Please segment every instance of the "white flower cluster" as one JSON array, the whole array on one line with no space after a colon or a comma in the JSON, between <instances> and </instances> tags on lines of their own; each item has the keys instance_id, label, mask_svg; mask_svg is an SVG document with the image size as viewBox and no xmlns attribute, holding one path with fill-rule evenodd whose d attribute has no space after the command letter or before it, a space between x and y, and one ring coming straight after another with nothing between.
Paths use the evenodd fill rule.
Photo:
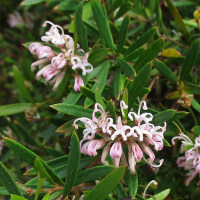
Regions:
<instances>
[{"instance_id":1,"label":"white flower cluster","mask_svg":"<svg viewBox=\"0 0 200 200\"><path fill-rule=\"evenodd\" d=\"M93 67L88 61L89 52L86 53L78 46L77 54L75 52L74 42L72 38L68 35L64 35L64 31L61 26L56 25L49 21L45 21L43 25L45 28L50 23L51 27L45 34L45 36L42 36L41 39L43 42L50 43L50 42L60 49L61 53L57 53L53 51L51 47L36 42L31 44L29 47L30 52L37 55L40 60L39 60L31 64L31 69L34 70L35 66L41 67L36 76L38 80L42 75L48 83L54 84L53 90L57 90L56 89L64 77L67 67L71 67L74 71L75 75L75 79L74 90L76 91L80 91L80 87L85 85L83 81L77 70L78 69L82 69L82 75L84 76L93 70ZM82 54L84 56L78 55L78 53Z\"/></svg>"},{"instance_id":2,"label":"white flower cluster","mask_svg":"<svg viewBox=\"0 0 200 200\"><path fill-rule=\"evenodd\" d=\"M138 113L132 112L128 112L128 117L130 121L134 121L134 126L130 126L124 123L121 116L118 116L117 120L117 124L115 124L113 119L106 113L104 109L100 104L96 103L95 108L93 112L92 119L84 117L76 119L73 124L76 130L78 127L77 122L80 121L84 124L85 128L83 131L83 139L81 142L81 152L90 156L94 156L97 155L97 150L105 146L102 155L101 159L102 163L106 164L105 159L110 150L110 155L113 159L116 167L118 167L120 163L121 158L122 162L126 161L123 150L123 147L127 145L128 151L129 160L128 160L131 171L133 173L135 172L135 168L136 162L140 162L142 158L154 167L158 167L162 165L163 160L160 160L159 166L152 163L155 159L155 155L149 145L153 145L155 150L158 151L163 149L163 141L164 137L163 134L166 129L166 123L164 123L164 127L158 126L154 126L151 122L154 116L150 113L145 113L141 114L140 112L143 104L143 109L147 110L146 102L142 101L139 106ZM122 101L120 102L121 112L123 117L125 116L124 109L128 109L128 106ZM96 139L95 136L100 135L103 139ZM149 157L148 161L143 154L147 154ZM82 144L85 140L89 140L83 144ZM95 115L100 115L99 118Z\"/></svg>"}]
</instances>

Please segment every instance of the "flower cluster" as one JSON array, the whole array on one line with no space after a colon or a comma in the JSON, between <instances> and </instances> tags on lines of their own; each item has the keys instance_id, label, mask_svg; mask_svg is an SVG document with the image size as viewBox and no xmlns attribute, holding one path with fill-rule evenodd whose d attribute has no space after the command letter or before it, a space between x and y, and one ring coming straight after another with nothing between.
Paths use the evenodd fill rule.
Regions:
<instances>
[{"instance_id":1,"label":"flower cluster","mask_svg":"<svg viewBox=\"0 0 200 200\"><path fill-rule=\"evenodd\" d=\"M197 174L200 174L200 153L199 149L200 145L200 136L195 139L195 143L192 142L189 137L182 133L180 135L172 138L172 142L173 146L175 144L174 140L176 139L180 139L182 144L181 145L181 153L184 153L184 156L181 156L177 159L177 163L179 167L183 167L184 169L189 171L189 173L187 175L188 177L185 182L186 185L189 185L190 181L194 179Z\"/></svg>"},{"instance_id":2,"label":"flower cluster","mask_svg":"<svg viewBox=\"0 0 200 200\"><path fill-rule=\"evenodd\" d=\"M130 167L131 173L135 172L135 164L143 159L149 164L154 167L158 167L161 166L164 160L160 160L158 165L154 164L155 156L150 146L151 144L156 151L163 150L163 141L164 137L163 134L166 129L166 122L163 127L159 126L154 126L151 122L154 116L150 113L145 113L141 114L141 107L143 110L147 110L146 102L142 100L139 106L138 113L133 112L129 112L128 115L129 120L121 120L126 117L124 111L124 110L129 108L124 101L120 101L120 105L122 116L117 116L117 123L115 124L113 118L109 117L109 115L100 104L96 103L95 106L92 117L91 119L84 117L76 119L73 124L76 130L78 127L77 122L79 121L83 123L85 127L83 131L83 138L80 143L81 147L81 152L90 156L97 156L97 150L104 147L101 158L101 162L104 164L107 164L106 160L105 160L109 152L116 168L119 166L121 161L122 165L127 165L126 159L123 149L126 145L128 149L128 162ZM131 126L127 125L128 123L135 124ZM147 159L145 158L145 154L150 158ZM96 139L100 137L102 139Z\"/></svg>"},{"instance_id":3,"label":"flower cluster","mask_svg":"<svg viewBox=\"0 0 200 200\"><path fill-rule=\"evenodd\" d=\"M56 89L64 77L67 67L71 67L75 74L75 78L74 91L80 91L80 86L84 86L84 82L79 74L77 69L82 70L82 75L84 76L93 70L93 67L88 61L89 52L85 53L82 49L80 49L78 43L77 46L78 50L76 55L75 52L75 44L73 40L69 35L65 35L63 30L61 26L56 25L49 21L45 21L43 25L45 28L49 23L52 27L46 32L44 36L41 37L41 40L46 43L51 43L61 50L59 54L53 51L51 47L37 42L32 43L29 47L29 51L33 54L36 54L39 60L31 64L31 69L34 70L37 65L41 69L37 72L36 76L38 80L42 75L45 79L47 83L54 84L53 90L57 90ZM81 55L78 54L83 54Z\"/></svg>"}]
</instances>

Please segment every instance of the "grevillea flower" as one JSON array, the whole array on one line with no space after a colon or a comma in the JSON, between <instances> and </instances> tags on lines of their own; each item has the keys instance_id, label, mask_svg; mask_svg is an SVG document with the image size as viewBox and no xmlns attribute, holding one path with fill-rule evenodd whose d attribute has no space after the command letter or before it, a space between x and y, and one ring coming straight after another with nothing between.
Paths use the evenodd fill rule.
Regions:
<instances>
[{"instance_id":1,"label":"grevillea flower","mask_svg":"<svg viewBox=\"0 0 200 200\"><path fill-rule=\"evenodd\" d=\"M198 147L200 146L199 142L200 140L200 136L195 139L195 143L192 142L189 137L182 133L180 135L172 138L172 142L173 146L175 144L174 140L176 139L180 139L182 144L181 145L181 153L184 153L184 155L179 157L177 160L177 163L178 167L182 167L186 170L190 172L187 173L187 178L185 182L186 185L189 185L190 181L192 181L195 177L196 175L200 174L200 152Z\"/></svg>"},{"instance_id":2,"label":"grevillea flower","mask_svg":"<svg viewBox=\"0 0 200 200\"><path fill-rule=\"evenodd\" d=\"M77 70L80 69L82 70L82 75L84 76L93 70L93 67L88 61L89 52L85 53L82 49L79 48L79 44L77 44L78 51L75 55L75 50L73 38L68 35L65 35L63 28L58 25L56 25L49 21L45 21L42 27L46 27L49 23L51 25L50 29L41 38L42 42L51 43L61 52L55 52L50 46L46 45L36 42L32 43L29 47L29 51L33 54L36 54L39 60L31 64L31 69L34 70L36 66L39 66L39 70L36 75L37 79L40 79L42 75L48 83L54 84L53 90L57 90L56 89L63 79L68 67L73 68L75 76L74 91L80 91L80 87L85 85L83 81Z\"/></svg>"},{"instance_id":3,"label":"grevillea flower","mask_svg":"<svg viewBox=\"0 0 200 200\"><path fill-rule=\"evenodd\" d=\"M134 173L136 163L141 161L142 159L153 167L160 167L164 160L160 160L158 165L154 164L155 156L151 148L152 145L156 151L163 150L163 135L166 130L166 122L163 127L159 126L155 126L149 122L153 119L153 115L150 113L146 113L140 114L142 106L147 111L146 101L142 101L139 106L139 110L137 113L133 112L128 113L129 120L125 120L123 121L121 115L116 118L117 124L114 123L115 119L109 117L109 115L99 103L96 103L91 119L83 117L76 119L73 124L75 129L79 129L77 123L78 121L84 124L85 128L83 131L83 138L80 143L81 147L81 152L87 155L92 156L97 156L97 150L103 147L103 153L102 151L101 161L103 164L107 164L106 158L108 153L113 160L115 167L117 167L121 164L122 165L127 165L125 155L123 151L123 147L128 146L128 161L131 173ZM120 102L121 113L124 118L125 116L124 109L128 108L124 101ZM133 125L128 125L130 121L134 121L136 123Z\"/></svg>"}]
</instances>

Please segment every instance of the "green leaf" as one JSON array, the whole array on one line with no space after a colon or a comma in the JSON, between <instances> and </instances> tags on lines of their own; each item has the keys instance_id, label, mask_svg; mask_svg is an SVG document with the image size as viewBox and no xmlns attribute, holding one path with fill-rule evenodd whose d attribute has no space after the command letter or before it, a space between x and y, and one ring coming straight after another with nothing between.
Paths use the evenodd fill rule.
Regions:
<instances>
[{"instance_id":1,"label":"green leaf","mask_svg":"<svg viewBox=\"0 0 200 200\"><path fill-rule=\"evenodd\" d=\"M121 183L120 184L119 183L115 189L117 195L119 199L123 199L123 198L127 197L127 195L125 190Z\"/></svg>"},{"instance_id":2,"label":"green leaf","mask_svg":"<svg viewBox=\"0 0 200 200\"><path fill-rule=\"evenodd\" d=\"M95 92L97 90L99 90L100 94L102 93L106 84L109 68L110 65L109 62L105 62L104 65L104 66L98 75L96 80L92 88L92 91ZM86 99L84 103L84 107L88 107L92 105L93 103L93 101L87 98Z\"/></svg>"},{"instance_id":3,"label":"green leaf","mask_svg":"<svg viewBox=\"0 0 200 200\"><path fill-rule=\"evenodd\" d=\"M23 196L19 188L15 182L14 178L11 175L5 166L4 166L2 162L0 162L0 181L6 189L10 194L15 194L21 196Z\"/></svg>"},{"instance_id":4,"label":"green leaf","mask_svg":"<svg viewBox=\"0 0 200 200\"><path fill-rule=\"evenodd\" d=\"M154 27L152 28L147 31L140 37L127 49L126 54L126 55L131 53L135 50L142 46L146 43L151 39L152 39L155 34L157 30L157 29L158 28Z\"/></svg>"},{"instance_id":5,"label":"green leaf","mask_svg":"<svg viewBox=\"0 0 200 200\"><path fill-rule=\"evenodd\" d=\"M61 2L56 8L61 11L67 11L65 12L75 11L77 9L79 2L78 0L63 0L65 1L61 1Z\"/></svg>"},{"instance_id":6,"label":"green leaf","mask_svg":"<svg viewBox=\"0 0 200 200\"><path fill-rule=\"evenodd\" d=\"M200 41L199 40L195 40L189 50L189 51L186 56L183 64L182 68L181 68L180 81L183 80L185 80L187 77L192 68L195 64L198 56L198 52L200 44Z\"/></svg>"},{"instance_id":7,"label":"green leaf","mask_svg":"<svg viewBox=\"0 0 200 200\"><path fill-rule=\"evenodd\" d=\"M111 116L115 123L116 123L116 114L115 107L112 100L109 100L106 106L106 111L108 111L110 116Z\"/></svg>"},{"instance_id":8,"label":"green leaf","mask_svg":"<svg viewBox=\"0 0 200 200\"><path fill-rule=\"evenodd\" d=\"M17 104L12 104L0 106L0 116L4 116L11 115L23 112L26 110L24 109L30 109L31 103L15 103Z\"/></svg>"},{"instance_id":9,"label":"green leaf","mask_svg":"<svg viewBox=\"0 0 200 200\"><path fill-rule=\"evenodd\" d=\"M45 181L45 178L41 178L43 179L39 179L37 187L35 194L34 200L38 200L39 195L43 185Z\"/></svg>"},{"instance_id":10,"label":"green leaf","mask_svg":"<svg viewBox=\"0 0 200 200\"><path fill-rule=\"evenodd\" d=\"M139 72L135 79L134 80L130 85L128 89L129 98L128 102L129 104L129 108L131 108L135 102L138 96L141 94L142 90L142 89L145 85L149 78L151 70L151 64L146 64Z\"/></svg>"},{"instance_id":11,"label":"green leaf","mask_svg":"<svg viewBox=\"0 0 200 200\"><path fill-rule=\"evenodd\" d=\"M96 90L95 93L95 97L96 103L99 103L105 110L105 106L106 108L102 95L101 97L101 92L98 90Z\"/></svg>"},{"instance_id":12,"label":"green leaf","mask_svg":"<svg viewBox=\"0 0 200 200\"><path fill-rule=\"evenodd\" d=\"M153 195L155 196L147 199L148 200L164 200L168 195L170 193L170 189L167 189L155 195Z\"/></svg>"},{"instance_id":13,"label":"green leaf","mask_svg":"<svg viewBox=\"0 0 200 200\"><path fill-rule=\"evenodd\" d=\"M129 16L125 16L122 22L122 26L121 24L119 35L118 38L117 53L120 53L123 48L123 47L125 43L128 30L129 24Z\"/></svg>"},{"instance_id":14,"label":"green leaf","mask_svg":"<svg viewBox=\"0 0 200 200\"><path fill-rule=\"evenodd\" d=\"M29 200L21 196L15 195L12 194L11 196L11 200Z\"/></svg>"},{"instance_id":15,"label":"green leaf","mask_svg":"<svg viewBox=\"0 0 200 200\"><path fill-rule=\"evenodd\" d=\"M94 187L85 197L84 200L104 200L115 188L120 182L125 172L125 168L124 167L120 167L114 170L109 174Z\"/></svg>"},{"instance_id":16,"label":"green leaf","mask_svg":"<svg viewBox=\"0 0 200 200\"><path fill-rule=\"evenodd\" d=\"M189 112L181 111L176 111L174 116L171 118L170 117L170 121L173 121L181 119L185 117Z\"/></svg>"},{"instance_id":17,"label":"green leaf","mask_svg":"<svg viewBox=\"0 0 200 200\"><path fill-rule=\"evenodd\" d=\"M94 19L95 17L96 24L100 33L102 37L105 41L107 47L108 47L113 51L115 47L114 48L114 43L110 29L108 20L104 9L99 1L100 0L92 0L91 3L91 5L93 13Z\"/></svg>"},{"instance_id":18,"label":"green leaf","mask_svg":"<svg viewBox=\"0 0 200 200\"><path fill-rule=\"evenodd\" d=\"M116 69L114 77L112 82L112 86L113 94L116 99L119 99L121 86L121 80L120 82L121 78L121 71L119 67L116 68L118 69Z\"/></svg>"},{"instance_id":19,"label":"green leaf","mask_svg":"<svg viewBox=\"0 0 200 200\"><path fill-rule=\"evenodd\" d=\"M196 111L200 113L200 105L194 97L192 100L191 106L192 104L192 106Z\"/></svg>"},{"instance_id":20,"label":"green leaf","mask_svg":"<svg viewBox=\"0 0 200 200\"><path fill-rule=\"evenodd\" d=\"M33 103L34 101L32 97L26 87L24 83L24 79L22 75L19 71L17 67L15 65L13 68L13 71L15 79L16 82L22 96L29 102Z\"/></svg>"},{"instance_id":21,"label":"green leaf","mask_svg":"<svg viewBox=\"0 0 200 200\"><path fill-rule=\"evenodd\" d=\"M5 144L16 154L23 160L27 162L27 163L33 167L34 167L34 162L37 157L40 159L46 170L53 180L60 185L63 185L63 183L62 181L53 170L49 167L47 163L44 162L41 158L31 151L22 145L8 138L4 137Z\"/></svg>"},{"instance_id":22,"label":"green leaf","mask_svg":"<svg viewBox=\"0 0 200 200\"><path fill-rule=\"evenodd\" d=\"M130 196L133 198L134 198L137 192L138 188L138 181L137 172L134 173L136 174L131 174L129 169L127 169L124 177L125 182L129 189Z\"/></svg>"},{"instance_id":23,"label":"green leaf","mask_svg":"<svg viewBox=\"0 0 200 200\"><path fill-rule=\"evenodd\" d=\"M161 74L167 78L172 81L177 82L177 80L178 80L176 76L172 71L164 62L156 60L154 60L153 63L157 69Z\"/></svg>"},{"instance_id":24,"label":"green leaf","mask_svg":"<svg viewBox=\"0 0 200 200\"><path fill-rule=\"evenodd\" d=\"M79 99L81 96L81 92L75 92L73 89L69 94L66 99L64 99L63 103L70 104L76 104L76 103Z\"/></svg>"},{"instance_id":25,"label":"green leaf","mask_svg":"<svg viewBox=\"0 0 200 200\"><path fill-rule=\"evenodd\" d=\"M91 52L88 59L89 63L93 64L93 65L99 62L105 60L103 59L107 56L108 52L108 49L104 48L100 48L96 50Z\"/></svg>"},{"instance_id":26,"label":"green leaf","mask_svg":"<svg viewBox=\"0 0 200 200\"><path fill-rule=\"evenodd\" d=\"M170 109L163 111L154 115L153 118L152 123L156 125L162 124L163 123L167 121L175 115L175 110L171 109Z\"/></svg>"},{"instance_id":27,"label":"green leaf","mask_svg":"<svg viewBox=\"0 0 200 200\"><path fill-rule=\"evenodd\" d=\"M193 94L200 95L200 85L199 84L195 84L188 82L184 82L185 88L187 91Z\"/></svg>"},{"instance_id":28,"label":"green leaf","mask_svg":"<svg viewBox=\"0 0 200 200\"><path fill-rule=\"evenodd\" d=\"M182 32L186 39L188 39L189 35L188 31L184 23L183 24L183 20L179 12L175 6L174 5L172 1L170 0L166 0L167 5L175 20L180 29L181 33Z\"/></svg>"},{"instance_id":29,"label":"green leaf","mask_svg":"<svg viewBox=\"0 0 200 200\"><path fill-rule=\"evenodd\" d=\"M126 87L123 92L122 100L124 101L126 105L130 105L128 103L128 91L127 87ZM124 109L125 116L122 117L126 119L127 119L128 115L128 109Z\"/></svg>"},{"instance_id":30,"label":"green leaf","mask_svg":"<svg viewBox=\"0 0 200 200\"><path fill-rule=\"evenodd\" d=\"M149 62L153 60L160 52L164 44L164 40L163 39L159 39L157 40L150 45L138 59L135 64L134 67L135 70L137 71L143 68L144 65Z\"/></svg>"},{"instance_id":31,"label":"green leaf","mask_svg":"<svg viewBox=\"0 0 200 200\"><path fill-rule=\"evenodd\" d=\"M192 129L192 130L195 134L196 136L200 136L200 126L194 126Z\"/></svg>"},{"instance_id":32,"label":"green leaf","mask_svg":"<svg viewBox=\"0 0 200 200\"><path fill-rule=\"evenodd\" d=\"M125 55L125 57L123 58L125 61L132 62L137 58L144 53L145 49L142 47L140 48L139 48L130 53L131 54Z\"/></svg>"},{"instance_id":33,"label":"green leaf","mask_svg":"<svg viewBox=\"0 0 200 200\"><path fill-rule=\"evenodd\" d=\"M50 193L48 193L41 199L44 200L49 200Z\"/></svg>"},{"instance_id":34,"label":"green leaf","mask_svg":"<svg viewBox=\"0 0 200 200\"><path fill-rule=\"evenodd\" d=\"M81 91L83 94L84 95L89 98L93 101L95 102L95 93L90 89L86 87L81 87Z\"/></svg>"},{"instance_id":35,"label":"green leaf","mask_svg":"<svg viewBox=\"0 0 200 200\"><path fill-rule=\"evenodd\" d=\"M78 40L81 46L86 53L88 50L88 43L87 34L87 30L82 20L83 3L83 2L84 1L80 2L76 11L75 17L75 21L76 33L78 37Z\"/></svg>"},{"instance_id":36,"label":"green leaf","mask_svg":"<svg viewBox=\"0 0 200 200\"><path fill-rule=\"evenodd\" d=\"M121 58L117 57L117 62L120 67L126 74L126 75L131 77L135 76L135 71L133 67L131 65Z\"/></svg>"},{"instance_id":37,"label":"green leaf","mask_svg":"<svg viewBox=\"0 0 200 200\"><path fill-rule=\"evenodd\" d=\"M60 112L70 115L78 117L86 117L91 118L92 116L93 110L91 109L84 109L83 107L76 105L69 104L63 103L58 103L60 104L55 104L51 106L54 109Z\"/></svg>"},{"instance_id":38,"label":"green leaf","mask_svg":"<svg viewBox=\"0 0 200 200\"><path fill-rule=\"evenodd\" d=\"M71 137L70 147L70 151L68 160L67 171L65 182L64 190L63 195L65 197L69 194L72 188L73 187L76 180L77 175L79 166L81 152L80 154L80 146L79 139L75 132L74 132Z\"/></svg>"},{"instance_id":39,"label":"green leaf","mask_svg":"<svg viewBox=\"0 0 200 200\"><path fill-rule=\"evenodd\" d=\"M36 171L39 171L41 179L42 178L47 178L47 181L51 184L55 185L54 181L52 179L44 167L40 159L38 158L36 158L34 162L34 169L35 167Z\"/></svg>"},{"instance_id":40,"label":"green leaf","mask_svg":"<svg viewBox=\"0 0 200 200\"><path fill-rule=\"evenodd\" d=\"M88 181L100 179L99 178L106 175L112 171L113 171L114 167L112 166L98 166L85 170L78 174L75 184L76 185L80 185L78 184L84 183Z\"/></svg>"},{"instance_id":41,"label":"green leaf","mask_svg":"<svg viewBox=\"0 0 200 200\"><path fill-rule=\"evenodd\" d=\"M34 5L40 3L47 1L45 0L25 0L21 2L21 5L26 6Z\"/></svg>"},{"instance_id":42,"label":"green leaf","mask_svg":"<svg viewBox=\"0 0 200 200\"><path fill-rule=\"evenodd\" d=\"M72 74L72 71L69 67L65 73L64 77L61 82L58 86L56 90L55 95L57 99L61 98L64 93L65 93L69 82Z\"/></svg>"}]
</instances>

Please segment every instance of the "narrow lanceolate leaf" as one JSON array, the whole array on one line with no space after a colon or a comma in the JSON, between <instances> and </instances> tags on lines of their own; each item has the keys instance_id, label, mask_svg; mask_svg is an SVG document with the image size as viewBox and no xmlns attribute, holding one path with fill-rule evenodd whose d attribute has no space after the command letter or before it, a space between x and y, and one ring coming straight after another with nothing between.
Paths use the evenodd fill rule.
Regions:
<instances>
[{"instance_id":1,"label":"narrow lanceolate leaf","mask_svg":"<svg viewBox=\"0 0 200 200\"><path fill-rule=\"evenodd\" d=\"M107 47L109 47L113 52L114 48L114 43L110 29L108 20L105 12L104 9L99 1L100 0L92 0L91 3L91 5L93 13L94 19L95 17L96 24L101 35L105 42Z\"/></svg>"},{"instance_id":2,"label":"narrow lanceolate leaf","mask_svg":"<svg viewBox=\"0 0 200 200\"><path fill-rule=\"evenodd\" d=\"M136 171L135 174L131 174L129 169L127 169L125 175L124 179L127 186L128 186L130 195L133 199L134 198L137 192L138 188L138 179Z\"/></svg>"},{"instance_id":3,"label":"narrow lanceolate leaf","mask_svg":"<svg viewBox=\"0 0 200 200\"><path fill-rule=\"evenodd\" d=\"M116 121L116 114L115 107L112 100L109 100L106 106L106 111L110 113L109 114L113 119L115 123Z\"/></svg>"},{"instance_id":4,"label":"narrow lanceolate leaf","mask_svg":"<svg viewBox=\"0 0 200 200\"><path fill-rule=\"evenodd\" d=\"M175 115L175 110L171 109L169 109L164 111L163 111L154 115L152 123L156 125L162 124L163 123L167 121Z\"/></svg>"},{"instance_id":5,"label":"narrow lanceolate leaf","mask_svg":"<svg viewBox=\"0 0 200 200\"><path fill-rule=\"evenodd\" d=\"M198 52L200 44L200 41L199 40L195 40L190 48L188 53L185 58L183 65L181 69L180 81L186 79L186 78L188 75L188 74L192 68L194 66L198 56Z\"/></svg>"},{"instance_id":6,"label":"narrow lanceolate leaf","mask_svg":"<svg viewBox=\"0 0 200 200\"><path fill-rule=\"evenodd\" d=\"M121 84L121 80L120 82L121 76L121 71L119 67L116 68L118 69L116 69L114 77L112 82L112 86L113 94L116 99L119 99Z\"/></svg>"},{"instance_id":7,"label":"narrow lanceolate leaf","mask_svg":"<svg viewBox=\"0 0 200 200\"><path fill-rule=\"evenodd\" d=\"M177 77L172 71L164 62L156 60L154 60L153 63L157 69L161 74L167 78L172 81L176 81L175 82L178 80Z\"/></svg>"},{"instance_id":8,"label":"narrow lanceolate leaf","mask_svg":"<svg viewBox=\"0 0 200 200\"><path fill-rule=\"evenodd\" d=\"M124 167L120 167L116 169L109 174L101 181L85 196L84 200L104 200L115 188L120 182L125 172L125 168Z\"/></svg>"},{"instance_id":9,"label":"narrow lanceolate leaf","mask_svg":"<svg viewBox=\"0 0 200 200\"><path fill-rule=\"evenodd\" d=\"M31 103L15 103L17 104L12 104L1 106L0 107L0 116L4 116L11 115L23 112L26 110L24 109L30 109Z\"/></svg>"},{"instance_id":10,"label":"narrow lanceolate leaf","mask_svg":"<svg viewBox=\"0 0 200 200\"><path fill-rule=\"evenodd\" d=\"M119 183L115 189L115 191L119 199L123 199L123 198L127 197L126 191L125 190L121 183L120 184Z\"/></svg>"},{"instance_id":11,"label":"narrow lanceolate leaf","mask_svg":"<svg viewBox=\"0 0 200 200\"><path fill-rule=\"evenodd\" d=\"M79 166L80 158L80 146L79 139L75 132L74 132L71 138L70 147L70 151L68 160L67 171L65 182L64 190L63 195L65 197L69 194L72 188L73 187L76 180L77 175Z\"/></svg>"},{"instance_id":12,"label":"narrow lanceolate leaf","mask_svg":"<svg viewBox=\"0 0 200 200\"><path fill-rule=\"evenodd\" d=\"M170 189L167 189L163 191L155 195L153 195L155 196L147 199L148 200L155 200L155 199L159 200L163 200L167 197L170 192Z\"/></svg>"},{"instance_id":13,"label":"narrow lanceolate leaf","mask_svg":"<svg viewBox=\"0 0 200 200\"><path fill-rule=\"evenodd\" d=\"M132 62L137 58L144 53L145 50L144 47L141 47L133 51L129 54L127 55L126 53L125 57L123 57L124 60L130 62Z\"/></svg>"},{"instance_id":14,"label":"narrow lanceolate leaf","mask_svg":"<svg viewBox=\"0 0 200 200\"><path fill-rule=\"evenodd\" d=\"M188 82L184 81L186 82L184 82L186 90L191 92L193 94L200 95L200 84L195 84Z\"/></svg>"},{"instance_id":15,"label":"narrow lanceolate leaf","mask_svg":"<svg viewBox=\"0 0 200 200\"><path fill-rule=\"evenodd\" d=\"M84 183L88 181L100 179L99 178L106 175L115 169L113 166L98 166L96 167L95 167L85 170L78 174L75 184L76 185L80 185L78 184Z\"/></svg>"},{"instance_id":16,"label":"narrow lanceolate leaf","mask_svg":"<svg viewBox=\"0 0 200 200\"><path fill-rule=\"evenodd\" d=\"M189 34L187 29L179 12L175 6L174 5L172 1L170 0L166 0L167 5L174 18L178 25L180 29L180 30L186 38L187 40L188 38Z\"/></svg>"},{"instance_id":17,"label":"narrow lanceolate leaf","mask_svg":"<svg viewBox=\"0 0 200 200\"><path fill-rule=\"evenodd\" d=\"M34 5L45 1L46 0L25 0L21 2L21 5L26 6Z\"/></svg>"},{"instance_id":18,"label":"narrow lanceolate leaf","mask_svg":"<svg viewBox=\"0 0 200 200\"><path fill-rule=\"evenodd\" d=\"M60 185L63 185L63 182L51 168L52 167L49 167L47 163L42 160L41 158L31 151L22 145L13 140L12 140L8 138L4 137L5 144L16 154L23 160L27 162L27 163L33 167L34 167L34 162L36 158L39 158L41 161L45 169L53 180Z\"/></svg>"},{"instance_id":19,"label":"narrow lanceolate leaf","mask_svg":"<svg viewBox=\"0 0 200 200\"><path fill-rule=\"evenodd\" d=\"M76 11L75 18L75 28L77 36L78 36L78 40L81 46L86 53L88 50L88 43L87 34L87 30L82 20L82 16L83 4L83 0L79 5Z\"/></svg>"},{"instance_id":20,"label":"narrow lanceolate leaf","mask_svg":"<svg viewBox=\"0 0 200 200\"><path fill-rule=\"evenodd\" d=\"M1 161L0 163L0 181L6 189L10 194L15 194L21 196L23 196L20 190L15 182L14 178L11 175L7 169L2 163Z\"/></svg>"},{"instance_id":21,"label":"narrow lanceolate leaf","mask_svg":"<svg viewBox=\"0 0 200 200\"><path fill-rule=\"evenodd\" d=\"M81 87L81 90L82 94L94 101L95 101L95 93L90 89L86 87Z\"/></svg>"},{"instance_id":22,"label":"narrow lanceolate leaf","mask_svg":"<svg viewBox=\"0 0 200 200\"><path fill-rule=\"evenodd\" d=\"M104 48L100 48L92 52L89 56L88 61L92 64L94 64L104 60L104 59L107 55L108 53L108 49Z\"/></svg>"},{"instance_id":23,"label":"narrow lanceolate leaf","mask_svg":"<svg viewBox=\"0 0 200 200\"><path fill-rule=\"evenodd\" d=\"M26 87L24 83L24 79L22 75L19 71L17 67L15 65L13 68L14 77L18 87L22 96L29 102L33 103L34 101L32 97Z\"/></svg>"},{"instance_id":24,"label":"narrow lanceolate leaf","mask_svg":"<svg viewBox=\"0 0 200 200\"><path fill-rule=\"evenodd\" d=\"M12 194L11 196L11 200L29 200L21 196L15 195Z\"/></svg>"},{"instance_id":25,"label":"narrow lanceolate leaf","mask_svg":"<svg viewBox=\"0 0 200 200\"><path fill-rule=\"evenodd\" d=\"M158 39L158 40L151 44L138 59L135 64L134 67L135 70L137 71L141 69L145 64L151 61L158 55L162 48L164 43L164 40L162 39Z\"/></svg>"},{"instance_id":26,"label":"narrow lanceolate leaf","mask_svg":"<svg viewBox=\"0 0 200 200\"><path fill-rule=\"evenodd\" d=\"M194 109L198 112L200 113L200 105L196 99L194 97L192 100L192 104L191 104Z\"/></svg>"},{"instance_id":27,"label":"narrow lanceolate leaf","mask_svg":"<svg viewBox=\"0 0 200 200\"><path fill-rule=\"evenodd\" d=\"M184 118L188 113L189 115L189 112L181 111L176 111L174 116L170 118L170 121L178 120Z\"/></svg>"},{"instance_id":28,"label":"narrow lanceolate leaf","mask_svg":"<svg viewBox=\"0 0 200 200\"><path fill-rule=\"evenodd\" d=\"M51 106L51 107L60 112L70 115L78 117L86 117L91 118L93 111L92 109L84 109L83 107L76 105L69 104L63 103L58 103L60 104L55 104Z\"/></svg>"},{"instance_id":29,"label":"narrow lanceolate leaf","mask_svg":"<svg viewBox=\"0 0 200 200\"><path fill-rule=\"evenodd\" d=\"M142 88L144 87L148 80L150 75L151 69L151 64L146 64L139 72L135 79L134 80L130 85L128 89L129 98L128 103L129 101L129 108L131 108L135 102L137 98L141 93L142 92Z\"/></svg>"},{"instance_id":30,"label":"narrow lanceolate leaf","mask_svg":"<svg viewBox=\"0 0 200 200\"><path fill-rule=\"evenodd\" d=\"M158 29L154 27L150 29L146 32L140 37L127 49L126 54L126 55L129 54L138 48L142 46L146 43L151 39L152 39L155 34L157 30Z\"/></svg>"},{"instance_id":31,"label":"narrow lanceolate leaf","mask_svg":"<svg viewBox=\"0 0 200 200\"><path fill-rule=\"evenodd\" d=\"M133 77L135 75L135 71L133 67L127 62L123 59L118 57L117 60L117 62L121 69L125 72L127 76Z\"/></svg>"},{"instance_id":32,"label":"narrow lanceolate leaf","mask_svg":"<svg viewBox=\"0 0 200 200\"><path fill-rule=\"evenodd\" d=\"M54 182L44 167L40 159L38 158L36 158L34 162L34 169L35 167L36 171L39 171L41 179L42 178L47 178L47 180L49 183L54 185L55 183Z\"/></svg>"},{"instance_id":33,"label":"narrow lanceolate leaf","mask_svg":"<svg viewBox=\"0 0 200 200\"><path fill-rule=\"evenodd\" d=\"M118 53L120 53L123 48L123 47L125 43L128 30L129 24L129 16L126 16L123 20L122 25L121 25L118 39L117 52Z\"/></svg>"},{"instance_id":34,"label":"narrow lanceolate leaf","mask_svg":"<svg viewBox=\"0 0 200 200\"><path fill-rule=\"evenodd\" d=\"M96 80L92 88L92 91L95 92L97 91L95 90L99 90L100 94L102 93L106 84L109 68L110 65L109 62L105 62L104 67L103 65L102 69L98 75ZM86 107L86 108L92 105L93 103L94 102L90 99L86 98L85 102L84 103L84 107Z\"/></svg>"}]
</instances>

